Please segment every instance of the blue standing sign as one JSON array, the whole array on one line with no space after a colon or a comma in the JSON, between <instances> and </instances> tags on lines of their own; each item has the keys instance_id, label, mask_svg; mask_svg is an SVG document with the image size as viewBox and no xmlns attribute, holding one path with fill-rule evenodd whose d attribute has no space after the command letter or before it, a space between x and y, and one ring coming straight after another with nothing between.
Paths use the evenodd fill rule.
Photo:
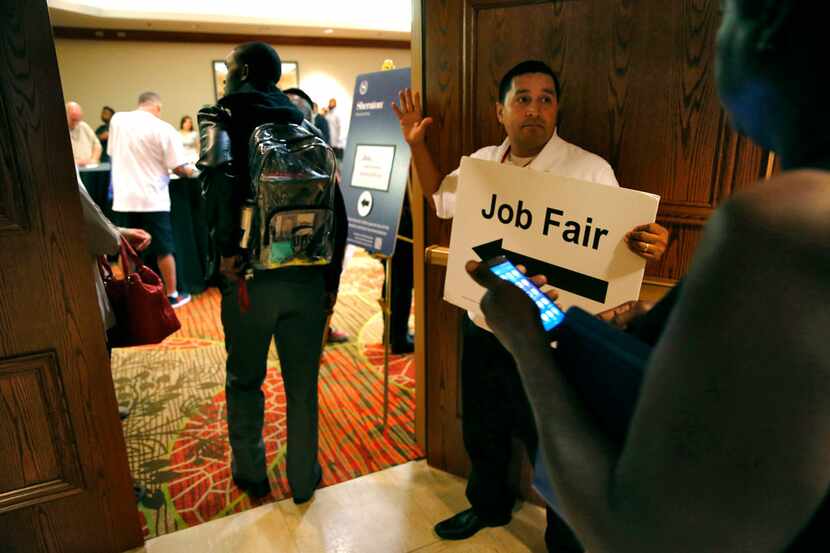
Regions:
<instances>
[{"instance_id":1,"label":"blue standing sign","mask_svg":"<svg viewBox=\"0 0 830 553\"><path fill-rule=\"evenodd\" d=\"M408 178L411 153L401 133L399 121L391 108L391 103L398 100L398 92L410 86L410 68L358 75L356 82L348 138L341 169L343 194L349 221L348 243L364 248L370 252L390 256L394 253L403 201Z\"/></svg>"}]
</instances>

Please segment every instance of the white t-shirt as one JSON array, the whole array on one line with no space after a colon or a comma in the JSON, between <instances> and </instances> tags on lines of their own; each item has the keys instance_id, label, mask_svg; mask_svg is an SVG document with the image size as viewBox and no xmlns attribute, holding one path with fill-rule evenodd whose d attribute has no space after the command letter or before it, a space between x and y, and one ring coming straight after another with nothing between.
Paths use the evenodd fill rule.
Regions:
<instances>
[{"instance_id":1,"label":"white t-shirt","mask_svg":"<svg viewBox=\"0 0 830 553\"><path fill-rule=\"evenodd\" d=\"M108 149L112 166L113 210L119 212L157 212L170 211L169 182L169 171L187 163L179 133L173 126L150 113L139 109L131 112L119 112L114 115L110 123Z\"/></svg>"},{"instance_id":2,"label":"white t-shirt","mask_svg":"<svg viewBox=\"0 0 830 553\"><path fill-rule=\"evenodd\" d=\"M508 137L501 145L485 147L471 154L472 158L499 162L508 161L516 165L539 171L548 172L564 177L602 184L610 186L619 187L612 168L604 159L562 139L556 131L540 153L531 161L527 158L511 157L509 152L510 142ZM437 217L445 219L454 218L460 167L444 178L439 188L433 196ZM469 316L474 323L484 329L490 331L482 317L470 311Z\"/></svg>"},{"instance_id":3,"label":"white t-shirt","mask_svg":"<svg viewBox=\"0 0 830 553\"><path fill-rule=\"evenodd\" d=\"M560 176L617 187L619 186L612 168L604 159L562 139L555 132L551 138L540 153L526 167L530 169L552 173ZM433 196L438 217L444 219L452 219L455 213L455 203L460 171L460 167L444 178L439 188ZM508 137L501 145L485 147L471 154L472 158L499 162L510 157L508 153L510 142ZM525 165L517 162L516 165Z\"/></svg>"},{"instance_id":4,"label":"white t-shirt","mask_svg":"<svg viewBox=\"0 0 830 553\"><path fill-rule=\"evenodd\" d=\"M179 132L184 151L185 157L189 163L195 164L199 159L200 154L199 149L199 135L197 131L186 131L180 130Z\"/></svg>"}]
</instances>

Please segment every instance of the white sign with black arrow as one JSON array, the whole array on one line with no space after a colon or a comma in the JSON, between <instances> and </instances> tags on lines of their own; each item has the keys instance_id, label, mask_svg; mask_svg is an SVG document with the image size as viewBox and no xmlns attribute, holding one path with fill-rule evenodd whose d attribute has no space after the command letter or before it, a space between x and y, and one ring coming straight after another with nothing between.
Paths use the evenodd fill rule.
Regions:
<instances>
[{"instance_id":1,"label":"white sign with black arrow","mask_svg":"<svg viewBox=\"0 0 830 553\"><path fill-rule=\"evenodd\" d=\"M638 298L645 267L645 260L631 252L623 240L625 234L636 226L656 221L659 196L642 192L571 179L523 168L464 157L461 166L445 285L444 300L480 315L479 303L484 291L467 274L464 267L468 260L485 260L503 254L516 264L526 265L529 274L545 274L550 284L559 290L561 307L578 306L592 313Z\"/></svg>"}]
</instances>

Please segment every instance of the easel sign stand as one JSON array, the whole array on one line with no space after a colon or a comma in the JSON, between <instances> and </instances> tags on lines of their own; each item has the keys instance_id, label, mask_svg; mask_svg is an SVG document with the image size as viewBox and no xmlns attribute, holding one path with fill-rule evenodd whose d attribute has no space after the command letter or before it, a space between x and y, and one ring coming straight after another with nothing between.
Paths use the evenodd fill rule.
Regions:
<instances>
[{"instance_id":1,"label":"easel sign stand","mask_svg":"<svg viewBox=\"0 0 830 553\"><path fill-rule=\"evenodd\" d=\"M347 243L363 248L384 265L386 274L383 289L383 298L379 301L384 325L383 340L383 411L381 430L385 436L388 432L389 408L389 363L391 343L392 278L393 272L391 260L398 240L412 242L411 237L398 236L398 231L410 167L411 152L400 131L400 124L390 105L397 100L399 91L409 87L411 83L410 69L396 69L392 60L385 60L380 71L358 75L355 81L352 110L347 143L343 157L341 188L344 198L349 224Z\"/></svg>"},{"instance_id":2,"label":"easel sign stand","mask_svg":"<svg viewBox=\"0 0 830 553\"><path fill-rule=\"evenodd\" d=\"M383 339L384 362L383 405L383 411L381 427L384 436L388 437L389 384L389 362L391 335L391 304L392 256L383 256L382 261L385 267L385 273L384 292L383 296L379 301L382 311L384 328Z\"/></svg>"},{"instance_id":3,"label":"easel sign stand","mask_svg":"<svg viewBox=\"0 0 830 553\"><path fill-rule=\"evenodd\" d=\"M388 430L389 390L389 358L391 346L391 293L392 271L392 257L378 254L374 256L383 261L385 269L384 295L379 301L382 312L384 328L383 339L384 361L384 383L383 388L384 396L382 425L380 425L385 436ZM413 243L413 238L397 235L397 239L406 242Z\"/></svg>"}]
</instances>

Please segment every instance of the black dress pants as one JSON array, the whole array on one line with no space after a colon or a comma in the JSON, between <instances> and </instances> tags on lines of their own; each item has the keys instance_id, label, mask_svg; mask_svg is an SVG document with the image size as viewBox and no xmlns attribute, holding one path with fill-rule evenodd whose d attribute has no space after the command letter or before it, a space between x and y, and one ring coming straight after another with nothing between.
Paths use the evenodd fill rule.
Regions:
<instances>
[{"instance_id":1,"label":"black dress pants","mask_svg":"<svg viewBox=\"0 0 830 553\"><path fill-rule=\"evenodd\" d=\"M511 454L512 436L516 435L524 444L531 459L535 458L538 450L538 436L533 415L513 358L493 334L481 329L465 316L463 326L463 348L461 366L462 407L463 411L462 425L464 442L472 467L466 490L466 495L475 513L485 522L498 523L509 520L516 496L507 484ZM548 514L548 530L544 536L550 553L569 553L582 550L567 524L549 509Z\"/></svg>"},{"instance_id":2,"label":"black dress pants","mask_svg":"<svg viewBox=\"0 0 830 553\"><path fill-rule=\"evenodd\" d=\"M397 240L395 251L391 259L392 272L390 313L390 343L395 350L402 347L407 343L408 325L412 302L412 293L414 280L413 263L413 247L411 243L403 240ZM408 201L404 201L398 233L402 236L412 237L412 220ZM382 292L385 294L385 287Z\"/></svg>"}]
</instances>

